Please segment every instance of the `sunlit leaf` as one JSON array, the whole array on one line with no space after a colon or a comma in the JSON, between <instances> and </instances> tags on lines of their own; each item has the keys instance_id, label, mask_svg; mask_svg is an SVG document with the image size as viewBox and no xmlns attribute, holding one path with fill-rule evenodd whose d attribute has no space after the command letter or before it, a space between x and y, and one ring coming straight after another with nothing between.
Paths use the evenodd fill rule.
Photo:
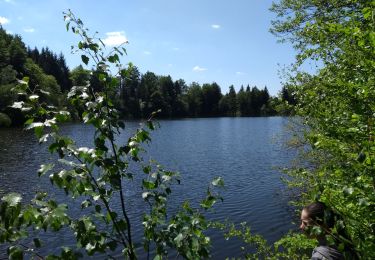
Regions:
<instances>
[{"instance_id":1,"label":"sunlit leaf","mask_svg":"<svg viewBox=\"0 0 375 260\"><path fill-rule=\"evenodd\" d=\"M21 202L22 198L20 194L12 192L13 193L10 193L1 198L1 200L7 203L8 203L9 206L15 206L19 204Z\"/></svg>"}]
</instances>

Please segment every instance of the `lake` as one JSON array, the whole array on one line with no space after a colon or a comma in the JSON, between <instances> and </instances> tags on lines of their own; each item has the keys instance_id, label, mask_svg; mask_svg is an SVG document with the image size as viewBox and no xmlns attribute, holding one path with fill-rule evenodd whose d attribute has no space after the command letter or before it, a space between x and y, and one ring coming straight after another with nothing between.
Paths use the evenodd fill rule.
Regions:
<instances>
[{"instance_id":1,"label":"lake","mask_svg":"<svg viewBox=\"0 0 375 260\"><path fill-rule=\"evenodd\" d=\"M218 220L228 219L236 223L245 222L250 224L254 233L259 233L272 242L296 227L292 224L293 210L288 204L288 193L280 179L281 174L278 168L289 164L295 153L282 146L281 142L288 135L284 127L288 122L288 118L278 117L261 117L257 118L217 118L166 120L159 121L161 127L152 133L152 142L147 149L148 153L143 156L146 160L152 157L168 169L180 172L182 183L174 188L170 207L176 207L181 201L188 200L195 202L202 198L208 185L213 178L220 176L225 180L225 190L221 193L225 201L215 204L215 211L208 215L212 218ZM26 202L39 190L53 191L48 176L37 178L38 166L49 160L55 160L55 156L48 153L46 146L39 145L32 133L16 128L0 129L0 195L10 191L16 191L22 194ZM214 259L223 259L228 256L240 256L240 246L237 240L225 241L219 233L210 233L213 244L212 255ZM146 208L141 198L140 184L134 182L127 186L126 193L132 219L140 219ZM67 124L62 127L62 133L72 135L79 145L91 147L90 143L93 132L92 127L79 124ZM48 252L57 252L62 242L72 246L71 235L65 232L61 234L46 234L43 239L48 239ZM53 194L60 202L67 201L70 206L75 204L67 200L63 193L58 191ZM126 122L127 131L133 132L140 124L135 121ZM141 226L132 223L136 240L141 238ZM125 142L129 135L126 131L117 137L117 142ZM80 214L79 207L71 206L71 213ZM6 256L0 250L0 257ZM114 203L114 208L119 207L118 203Z\"/></svg>"}]
</instances>

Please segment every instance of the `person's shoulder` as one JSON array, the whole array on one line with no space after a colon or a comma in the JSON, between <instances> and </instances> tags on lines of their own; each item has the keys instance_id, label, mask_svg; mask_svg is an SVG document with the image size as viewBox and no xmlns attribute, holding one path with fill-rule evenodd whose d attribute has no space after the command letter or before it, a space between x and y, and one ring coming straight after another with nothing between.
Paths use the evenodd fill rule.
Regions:
<instances>
[{"instance_id":1,"label":"person's shoulder","mask_svg":"<svg viewBox=\"0 0 375 260\"><path fill-rule=\"evenodd\" d=\"M343 255L336 249L332 247L324 246L317 246L313 251L312 255L311 260L339 260L344 259Z\"/></svg>"}]
</instances>

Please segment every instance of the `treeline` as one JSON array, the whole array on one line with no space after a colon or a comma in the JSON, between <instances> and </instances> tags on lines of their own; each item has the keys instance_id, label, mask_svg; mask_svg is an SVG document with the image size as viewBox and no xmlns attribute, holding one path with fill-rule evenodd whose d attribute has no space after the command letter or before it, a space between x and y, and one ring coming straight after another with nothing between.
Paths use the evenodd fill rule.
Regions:
<instances>
[{"instance_id":1,"label":"treeline","mask_svg":"<svg viewBox=\"0 0 375 260\"><path fill-rule=\"evenodd\" d=\"M183 117L203 117L226 116L261 116L276 115L277 111L273 105L277 102L271 102L274 98L270 97L267 88L261 89L254 87L247 86L246 91L242 86L237 94L233 86L229 86L229 93L222 94L220 86L216 83L208 83L201 85L195 82L188 85L181 79L175 81L169 76L159 76L152 72L147 72L142 75L136 66L131 66L128 70L128 75L121 79L121 84L115 99L118 109L127 117L137 118L146 117L156 110L161 110L159 116L168 118ZM100 91L100 85L97 85L94 79L96 74L79 66L71 71L71 79L74 85L82 85L89 81L96 91Z\"/></svg>"},{"instance_id":2,"label":"treeline","mask_svg":"<svg viewBox=\"0 0 375 260\"><path fill-rule=\"evenodd\" d=\"M201 85L195 82L188 85L183 79L174 80L169 76L161 76L151 72L141 73L136 66L130 65L126 75L122 77L118 89L112 93L115 105L125 118L147 118L152 112L160 110L159 117L166 118L195 117L240 116L258 116L289 115L292 110L289 104L296 104L285 87L280 93L278 97L271 97L266 86L262 89L255 86L241 87L237 93L233 85L229 87L228 93L223 94L219 85L214 82ZM62 53L57 55L47 48L41 49L26 47L20 36L7 34L4 29L0 27L0 125L22 124L25 119L23 114L17 110L12 108L12 104L16 101L22 101L17 93L13 91L19 80L26 76L29 77L29 84L32 90L37 86L47 93L42 101L63 107L70 107L66 102L66 95L73 85L91 85L95 91L101 91L102 87L95 71L84 69L81 65L70 71Z\"/></svg>"}]
</instances>

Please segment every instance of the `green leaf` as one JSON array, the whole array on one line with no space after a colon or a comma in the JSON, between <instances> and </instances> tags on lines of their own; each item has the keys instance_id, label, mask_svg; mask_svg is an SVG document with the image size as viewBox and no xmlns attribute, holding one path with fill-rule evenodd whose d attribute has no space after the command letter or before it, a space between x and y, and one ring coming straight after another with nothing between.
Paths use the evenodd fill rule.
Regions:
<instances>
[{"instance_id":1,"label":"green leaf","mask_svg":"<svg viewBox=\"0 0 375 260\"><path fill-rule=\"evenodd\" d=\"M41 240L37 238L34 238L33 241L36 248L40 248L41 246Z\"/></svg>"},{"instance_id":2,"label":"green leaf","mask_svg":"<svg viewBox=\"0 0 375 260\"><path fill-rule=\"evenodd\" d=\"M8 248L8 252L9 258L11 260L19 260L23 259L23 253L22 249L18 248L20 247L15 246L11 246Z\"/></svg>"},{"instance_id":3,"label":"green leaf","mask_svg":"<svg viewBox=\"0 0 375 260\"><path fill-rule=\"evenodd\" d=\"M34 122L34 118L31 118L29 119L23 124L28 125Z\"/></svg>"},{"instance_id":4,"label":"green leaf","mask_svg":"<svg viewBox=\"0 0 375 260\"><path fill-rule=\"evenodd\" d=\"M156 256L152 259L155 260L162 260L162 255L157 254L158 255L154 255Z\"/></svg>"},{"instance_id":5,"label":"green leaf","mask_svg":"<svg viewBox=\"0 0 375 260\"><path fill-rule=\"evenodd\" d=\"M86 208L92 205L92 202L89 200L88 199L84 200L81 204L81 208L83 208L81 209Z\"/></svg>"},{"instance_id":6,"label":"green leaf","mask_svg":"<svg viewBox=\"0 0 375 260\"><path fill-rule=\"evenodd\" d=\"M51 95L50 92L40 89L39 91L43 94L47 96L50 96Z\"/></svg>"},{"instance_id":7,"label":"green leaf","mask_svg":"<svg viewBox=\"0 0 375 260\"><path fill-rule=\"evenodd\" d=\"M348 188L344 188L343 191L344 194L349 195L353 194L354 190L352 187L346 187Z\"/></svg>"},{"instance_id":8,"label":"green leaf","mask_svg":"<svg viewBox=\"0 0 375 260\"><path fill-rule=\"evenodd\" d=\"M36 136L36 137L41 138L43 134L44 127L42 126L36 126L38 127L34 127L34 132Z\"/></svg>"},{"instance_id":9,"label":"green leaf","mask_svg":"<svg viewBox=\"0 0 375 260\"><path fill-rule=\"evenodd\" d=\"M11 107L15 109L22 109L24 102L22 101L18 102L14 102L12 106Z\"/></svg>"},{"instance_id":10,"label":"green leaf","mask_svg":"<svg viewBox=\"0 0 375 260\"><path fill-rule=\"evenodd\" d=\"M47 142L48 138L50 135L51 134L45 134L39 138L39 143L42 143Z\"/></svg>"},{"instance_id":11,"label":"green leaf","mask_svg":"<svg viewBox=\"0 0 375 260\"><path fill-rule=\"evenodd\" d=\"M220 177L215 178L212 182L211 182L213 186L217 186L222 187L224 186L224 180Z\"/></svg>"},{"instance_id":12,"label":"green leaf","mask_svg":"<svg viewBox=\"0 0 375 260\"><path fill-rule=\"evenodd\" d=\"M89 58L85 55L81 55L82 62L83 62L87 65L89 61Z\"/></svg>"},{"instance_id":13,"label":"green leaf","mask_svg":"<svg viewBox=\"0 0 375 260\"><path fill-rule=\"evenodd\" d=\"M67 111L59 111L55 116L57 121L62 122L64 122L68 120L70 116L70 113Z\"/></svg>"},{"instance_id":14,"label":"green leaf","mask_svg":"<svg viewBox=\"0 0 375 260\"><path fill-rule=\"evenodd\" d=\"M151 167L152 166L148 165L144 167L143 166L143 171L145 174L149 174L151 171Z\"/></svg>"},{"instance_id":15,"label":"green leaf","mask_svg":"<svg viewBox=\"0 0 375 260\"><path fill-rule=\"evenodd\" d=\"M38 175L41 176L45 174L49 171L53 169L55 165L51 163L49 164L42 164L39 170L38 171Z\"/></svg>"},{"instance_id":16,"label":"green leaf","mask_svg":"<svg viewBox=\"0 0 375 260\"><path fill-rule=\"evenodd\" d=\"M114 63L119 61L119 57L118 54L116 54L109 56L108 59L109 62Z\"/></svg>"},{"instance_id":17,"label":"green leaf","mask_svg":"<svg viewBox=\"0 0 375 260\"><path fill-rule=\"evenodd\" d=\"M30 123L25 129L27 130L32 129L38 127L42 127L45 125L41 122L36 122L34 123Z\"/></svg>"},{"instance_id":18,"label":"green leaf","mask_svg":"<svg viewBox=\"0 0 375 260\"><path fill-rule=\"evenodd\" d=\"M155 129L154 126L153 122L150 120L148 122L147 120L147 125L150 130L154 130Z\"/></svg>"},{"instance_id":19,"label":"green leaf","mask_svg":"<svg viewBox=\"0 0 375 260\"><path fill-rule=\"evenodd\" d=\"M23 77L22 80L24 83L24 84L28 84L29 82L29 77Z\"/></svg>"},{"instance_id":20,"label":"green leaf","mask_svg":"<svg viewBox=\"0 0 375 260\"><path fill-rule=\"evenodd\" d=\"M157 185L153 182L144 180L142 182L142 186L146 189L154 189L156 186Z\"/></svg>"},{"instance_id":21,"label":"green leaf","mask_svg":"<svg viewBox=\"0 0 375 260\"><path fill-rule=\"evenodd\" d=\"M35 101L39 99L39 96L37 95L30 95L28 98L30 99L28 100Z\"/></svg>"},{"instance_id":22,"label":"green leaf","mask_svg":"<svg viewBox=\"0 0 375 260\"><path fill-rule=\"evenodd\" d=\"M179 233L174 239L174 241L177 245L179 247L180 246L182 241L183 241L184 237L183 234Z\"/></svg>"},{"instance_id":23,"label":"green leaf","mask_svg":"<svg viewBox=\"0 0 375 260\"><path fill-rule=\"evenodd\" d=\"M202 201L200 205L201 205L202 208L206 209L210 209L216 202L216 198L214 196L208 195L206 199Z\"/></svg>"},{"instance_id":24,"label":"green leaf","mask_svg":"<svg viewBox=\"0 0 375 260\"><path fill-rule=\"evenodd\" d=\"M21 202L22 198L20 194L12 192L13 193L10 193L3 197L2 198L1 200L7 203L8 203L9 206L15 206L19 204Z\"/></svg>"}]
</instances>

